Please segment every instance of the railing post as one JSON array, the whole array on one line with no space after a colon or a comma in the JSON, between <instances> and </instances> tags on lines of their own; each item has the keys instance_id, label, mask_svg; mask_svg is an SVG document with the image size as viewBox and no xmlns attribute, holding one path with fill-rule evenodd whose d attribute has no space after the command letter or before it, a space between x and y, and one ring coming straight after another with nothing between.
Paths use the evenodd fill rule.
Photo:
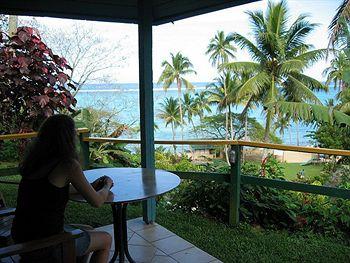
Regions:
<instances>
[{"instance_id":1,"label":"railing post","mask_svg":"<svg viewBox=\"0 0 350 263\"><path fill-rule=\"evenodd\" d=\"M231 166L230 177L230 183L229 190L230 194L229 205L229 225L233 226L239 224L239 213L240 201L241 179L241 158L242 146L238 145L232 145L229 153L229 157Z\"/></svg>"},{"instance_id":2,"label":"railing post","mask_svg":"<svg viewBox=\"0 0 350 263\"><path fill-rule=\"evenodd\" d=\"M82 166L83 170L89 169L90 165L90 157L89 146L89 142L87 141L83 141L83 138L88 137L90 136L90 132L84 132L79 134L79 141L81 149L82 159Z\"/></svg>"}]
</instances>

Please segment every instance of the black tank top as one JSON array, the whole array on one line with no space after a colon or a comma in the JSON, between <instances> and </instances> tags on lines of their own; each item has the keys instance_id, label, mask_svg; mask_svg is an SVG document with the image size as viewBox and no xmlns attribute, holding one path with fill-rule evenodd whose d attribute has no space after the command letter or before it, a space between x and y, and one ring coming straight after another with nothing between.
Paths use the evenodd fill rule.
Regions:
<instances>
[{"instance_id":1,"label":"black tank top","mask_svg":"<svg viewBox=\"0 0 350 263\"><path fill-rule=\"evenodd\" d=\"M19 185L17 201L17 206L12 227L12 237L16 243L24 242L36 239L43 238L63 232L64 220L64 214L69 196L69 185L62 187L63 188L57 187L50 183L47 176L34 180L23 178L22 179ZM53 170L52 168L48 174Z\"/></svg>"}]
</instances>

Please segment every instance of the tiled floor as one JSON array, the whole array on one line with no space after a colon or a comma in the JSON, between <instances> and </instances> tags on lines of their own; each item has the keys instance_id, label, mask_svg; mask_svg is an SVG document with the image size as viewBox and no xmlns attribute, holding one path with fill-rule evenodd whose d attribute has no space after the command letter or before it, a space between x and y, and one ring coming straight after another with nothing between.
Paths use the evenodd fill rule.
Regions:
<instances>
[{"instance_id":1,"label":"tiled floor","mask_svg":"<svg viewBox=\"0 0 350 263\"><path fill-rule=\"evenodd\" d=\"M179 262L184 263L209 263L207 262L218 263L220 261L203 251L193 245L165 228L157 224L148 225L143 222L142 218L137 218L128 221L128 227L129 249L130 253L134 260L138 263L175 263ZM113 225L107 225L98 229L106 231L113 235ZM112 249L114 249L114 244L112 244ZM112 250L111 255L112 257L113 252Z\"/></svg>"}]
</instances>

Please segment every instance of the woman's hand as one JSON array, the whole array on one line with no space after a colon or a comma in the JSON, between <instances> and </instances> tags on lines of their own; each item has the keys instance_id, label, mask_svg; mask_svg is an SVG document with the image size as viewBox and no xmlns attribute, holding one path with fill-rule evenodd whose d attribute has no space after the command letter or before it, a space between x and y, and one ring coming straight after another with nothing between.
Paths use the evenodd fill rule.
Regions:
<instances>
[{"instance_id":1,"label":"woman's hand","mask_svg":"<svg viewBox=\"0 0 350 263\"><path fill-rule=\"evenodd\" d=\"M96 190L94 191L98 191L104 187L105 183L104 184L105 176L103 176L97 179L93 182L92 181L91 186Z\"/></svg>"},{"instance_id":2,"label":"woman's hand","mask_svg":"<svg viewBox=\"0 0 350 263\"><path fill-rule=\"evenodd\" d=\"M112 179L110 177L106 176L104 176L104 184L108 186L109 190L110 189L112 188L114 184Z\"/></svg>"}]
</instances>

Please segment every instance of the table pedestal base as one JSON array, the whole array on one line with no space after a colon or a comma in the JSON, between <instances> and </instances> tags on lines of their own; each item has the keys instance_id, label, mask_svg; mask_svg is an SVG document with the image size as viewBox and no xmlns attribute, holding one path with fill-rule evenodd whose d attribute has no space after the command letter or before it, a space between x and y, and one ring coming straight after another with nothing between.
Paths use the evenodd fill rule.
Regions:
<instances>
[{"instance_id":1,"label":"table pedestal base","mask_svg":"<svg viewBox=\"0 0 350 263\"><path fill-rule=\"evenodd\" d=\"M125 255L126 257L130 263L135 263L135 262L130 255L129 251L128 250L128 244L127 227L126 216L127 204L118 204L112 203L114 204L111 204L113 214L113 218L114 238L115 248L113 256L111 260L110 259L110 263L115 262L119 254L119 263L121 263L125 262Z\"/></svg>"}]
</instances>

